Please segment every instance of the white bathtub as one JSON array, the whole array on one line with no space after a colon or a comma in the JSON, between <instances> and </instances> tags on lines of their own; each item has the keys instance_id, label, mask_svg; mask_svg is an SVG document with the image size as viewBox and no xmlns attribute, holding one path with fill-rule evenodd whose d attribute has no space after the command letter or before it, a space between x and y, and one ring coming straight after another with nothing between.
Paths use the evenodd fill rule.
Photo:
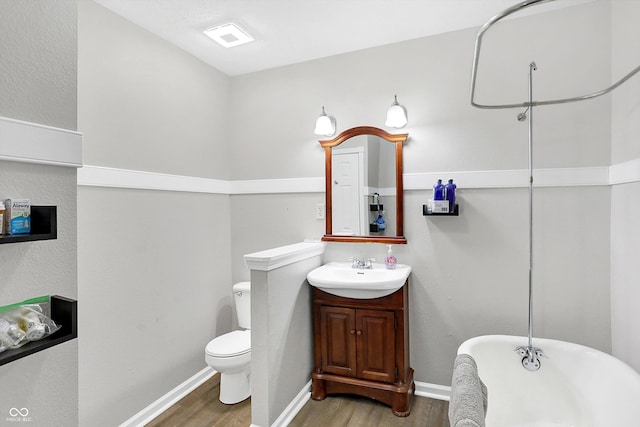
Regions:
<instances>
[{"instance_id":1,"label":"white bathtub","mask_svg":"<svg viewBox=\"0 0 640 427\"><path fill-rule=\"evenodd\" d=\"M518 346L527 345L528 339L524 337L493 335L472 338L464 342L458 349L458 354L467 353L477 361L479 376L488 388L488 407L486 418L486 427L640 427L640 374L621 361L605 353L585 346L549 339L533 339L533 346L542 349L548 358L541 358L541 369L533 372L527 371L521 364L522 357L513 350Z\"/></svg>"}]
</instances>

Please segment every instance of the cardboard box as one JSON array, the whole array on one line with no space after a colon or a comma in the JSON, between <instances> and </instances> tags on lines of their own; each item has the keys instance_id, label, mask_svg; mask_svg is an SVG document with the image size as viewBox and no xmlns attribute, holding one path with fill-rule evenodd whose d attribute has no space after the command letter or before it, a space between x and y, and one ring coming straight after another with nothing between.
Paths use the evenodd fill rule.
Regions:
<instances>
[{"instance_id":1,"label":"cardboard box","mask_svg":"<svg viewBox=\"0 0 640 427\"><path fill-rule=\"evenodd\" d=\"M429 212L434 213L449 213L449 202L446 200L428 200L427 203L428 208L427 208Z\"/></svg>"},{"instance_id":2,"label":"cardboard box","mask_svg":"<svg viewBox=\"0 0 640 427\"><path fill-rule=\"evenodd\" d=\"M31 208L29 199L6 199L4 203L5 205L5 215L4 220L5 230L5 234L15 235L16 234L28 234L31 230Z\"/></svg>"}]
</instances>

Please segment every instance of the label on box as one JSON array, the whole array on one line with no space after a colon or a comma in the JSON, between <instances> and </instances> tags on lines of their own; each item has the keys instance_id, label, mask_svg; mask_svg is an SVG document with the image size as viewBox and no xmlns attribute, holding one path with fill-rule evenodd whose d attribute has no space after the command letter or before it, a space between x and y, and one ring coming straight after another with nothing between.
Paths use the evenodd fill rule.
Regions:
<instances>
[{"instance_id":1,"label":"label on box","mask_svg":"<svg viewBox=\"0 0 640 427\"><path fill-rule=\"evenodd\" d=\"M427 200L428 210L433 213L449 213L449 202L446 200Z\"/></svg>"},{"instance_id":2,"label":"label on box","mask_svg":"<svg viewBox=\"0 0 640 427\"><path fill-rule=\"evenodd\" d=\"M29 199L7 199L5 202L5 234L26 234L30 233L31 227L31 208Z\"/></svg>"}]
</instances>

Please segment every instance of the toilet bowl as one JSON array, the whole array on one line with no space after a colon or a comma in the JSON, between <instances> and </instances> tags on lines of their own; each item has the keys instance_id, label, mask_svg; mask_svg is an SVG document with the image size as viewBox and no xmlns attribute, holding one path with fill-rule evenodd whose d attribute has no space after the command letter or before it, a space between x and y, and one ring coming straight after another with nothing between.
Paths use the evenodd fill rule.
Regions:
<instances>
[{"instance_id":1,"label":"toilet bowl","mask_svg":"<svg viewBox=\"0 0 640 427\"><path fill-rule=\"evenodd\" d=\"M246 329L232 331L215 338L208 343L205 349L205 360L208 365L221 374L220 385L220 402L227 404L234 404L242 401L250 396L251 335L250 327L250 282L241 282L233 286L239 326Z\"/></svg>"}]
</instances>

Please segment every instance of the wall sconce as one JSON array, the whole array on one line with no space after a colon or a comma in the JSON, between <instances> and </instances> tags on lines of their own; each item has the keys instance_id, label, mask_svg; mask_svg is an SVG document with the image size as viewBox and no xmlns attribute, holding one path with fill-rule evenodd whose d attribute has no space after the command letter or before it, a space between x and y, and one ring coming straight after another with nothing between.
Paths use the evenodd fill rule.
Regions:
<instances>
[{"instance_id":1,"label":"wall sconce","mask_svg":"<svg viewBox=\"0 0 640 427\"><path fill-rule=\"evenodd\" d=\"M393 105L387 110L387 116L385 126L396 128L400 128L405 127L408 121L407 118L407 112L405 107L399 104L397 99L397 95L395 95Z\"/></svg>"},{"instance_id":2,"label":"wall sconce","mask_svg":"<svg viewBox=\"0 0 640 427\"><path fill-rule=\"evenodd\" d=\"M321 115L317 118L314 133L317 135L328 137L334 135L336 131L336 118L327 115L323 105Z\"/></svg>"}]
</instances>

